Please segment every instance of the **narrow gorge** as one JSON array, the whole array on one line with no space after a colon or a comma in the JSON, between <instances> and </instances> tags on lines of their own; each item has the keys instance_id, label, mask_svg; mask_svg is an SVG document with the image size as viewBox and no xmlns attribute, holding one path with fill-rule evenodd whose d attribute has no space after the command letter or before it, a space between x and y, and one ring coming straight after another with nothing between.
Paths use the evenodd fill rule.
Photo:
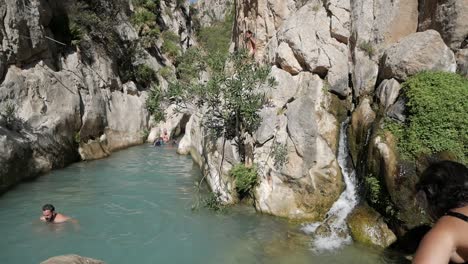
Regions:
<instances>
[{"instance_id":1,"label":"narrow gorge","mask_svg":"<svg viewBox=\"0 0 468 264\"><path fill-rule=\"evenodd\" d=\"M206 181L218 206L223 207L239 203L252 205L258 213L277 216L302 224L302 231L310 236L316 248L333 250L352 241L373 246L406 250L415 238L411 236L412 230L432 223L416 203L415 185L424 169L435 160L451 160L467 164L468 156L468 0L200 0L196 1L146 0L89 1L85 0L0 0L0 193L4 193L25 181L76 162L102 159L121 149L157 141L166 130L171 140L177 140L177 154L191 156L203 175L197 185Z\"/></svg>"}]
</instances>

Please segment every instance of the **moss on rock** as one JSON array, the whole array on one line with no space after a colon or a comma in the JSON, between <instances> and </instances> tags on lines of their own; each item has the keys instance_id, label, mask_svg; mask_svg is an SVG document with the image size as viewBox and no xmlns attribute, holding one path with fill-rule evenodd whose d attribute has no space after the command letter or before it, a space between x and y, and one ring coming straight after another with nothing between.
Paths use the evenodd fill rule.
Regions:
<instances>
[{"instance_id":1,"label":"moss on rock","mask_svg":"<svg viewBox=\"0 0 468 264\"><path fill-rule=\"evenodd\" d=\"M372 245L382 247L387 247L396 241L396 236L388 227L381 216L377 212L371 208L367 206L360 206L355 209L348 219L348 224L351 234L352 238L357 242L368 245Z\"/></svg>"}]
</instances>

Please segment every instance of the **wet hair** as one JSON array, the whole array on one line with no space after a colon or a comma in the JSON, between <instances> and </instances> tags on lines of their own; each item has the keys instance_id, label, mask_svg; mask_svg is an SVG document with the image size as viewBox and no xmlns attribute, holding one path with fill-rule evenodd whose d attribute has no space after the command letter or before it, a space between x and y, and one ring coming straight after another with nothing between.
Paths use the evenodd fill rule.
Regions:
<instances>
[{"instance_id":1,"label":"wet hair","mask_svg":"<svg viewBox=\"0 0 468 264\"><path fill-rule=\"evenodd\" d=\"M451 209L462 207L468 204L468 168L462 164L451 161L442 161L432 164L425 170L421 176L418 184L416 185L417 195L422 198L424 204L432 218L438 219Z\"/></svg>"},{"instance_id":2,"label":"wet hair","mask_svg":"<svg viewBox=\"0 0 468 264\"><path fill-rule=\"evenodd\" d=\"M252 35L254 33L250 30L247 30L246 33L248 33Z\"/></svg>"},{"instance_id":3,"label":"wet hair","mask_svg":"<svg viewBox=\"0 0 468 264\"><path fill-rule=\"evenodd\" d=\"M55 211L55 207L51 204L46 204L42 207L42 211L50 210L51 211Z\"/></svg>"}]
</instances>

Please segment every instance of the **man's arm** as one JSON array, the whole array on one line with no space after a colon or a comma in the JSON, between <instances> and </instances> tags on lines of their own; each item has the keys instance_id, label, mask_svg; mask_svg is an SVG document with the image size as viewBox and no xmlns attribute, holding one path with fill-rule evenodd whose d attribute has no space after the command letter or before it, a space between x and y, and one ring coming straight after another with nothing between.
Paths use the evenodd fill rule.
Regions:
<instances>
[{"instance_id":1,"label":"man's arm","mask_svg":"<svg viewBox=\"0 0 468 264\"><path fill-rule=\"evenodd\" d=\"M449 263L451 255L455 251L455 247L454 243L453 238L450 233L444 225L440 226L436 225L432 230L425 235L418 248L415 256L412 263L415 264L445 264Z\"/></svg>"}]
</instances>

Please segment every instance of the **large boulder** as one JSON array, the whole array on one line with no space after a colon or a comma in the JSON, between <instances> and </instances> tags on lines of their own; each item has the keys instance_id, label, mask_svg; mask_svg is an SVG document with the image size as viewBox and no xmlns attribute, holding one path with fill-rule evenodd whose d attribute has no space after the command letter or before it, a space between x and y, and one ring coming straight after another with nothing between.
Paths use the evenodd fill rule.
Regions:
<instances>
[{"instance_id":1,"label":"large boulder","mask_svg":"<svg viewBox=\"0 0 468 264\"><path fill-rule=\"evenodd\" d=\"M381 215L371 208L366 206L361 206L356 208L353 212L348 218L348 226L350 230L351 235L354 241L367 245L378 246L384 248L389 246L396 241L396 237L394 233L389 229L387 225L384 221Z\"/></svg>"},{"instance_id":2,"label":"large boulder","mask_svg":"<svg viewBox=\"0 0 468 264\"><path fill-rule=\"evenodd\" d=\"M454 53L447 47L437 31L429 30L428 31L415 33L404 38L397 43L389 47L385 52L382 58L381 67L381 71L380 78L385 79L394 78L398 80L403 81L409 77L419 72L426 70L455 72L456 66Z\"/></svg>"},{"instance_id":3,"label":"large boulder","mask_svg":"<svg viewBox=\"0 0 468 264\"><path fill-rule=\"evenodd\" d=\"M31 167L32 152L31 147L27 139L23 137L18 133L12 132L5 128L0 126L0 193L4 192L11 186L17 183L30 175L29 171L34 171Z\"/></svg>"},{"instance_id":4,"label":"large boulder","mask_svg":"<svg viewBox=\"0 0 468 264\"><path fill-rule=\"evenodd\" d=\"M468 0L447 0L443 1L433 0L420 0L419 15L419 22L420 20L418 31L424 31L430 29L437 30L441 35L447 45L454 50L463 48L467 44L468 32Z\"/></svg>"},{"instance_id":5,"label":"large boulder","mask_svg":"<svg viewBox=\"0 0 468 264\"><path fill-rule=\"evenodd\" d=\"M391 80L383 80L376 90L376 95L379 100L380 105L386 110L395 103L399 95L400 89L401 91L401 86L399 82L394 79L389 79Z\"/></svg>"}]
</instances>

